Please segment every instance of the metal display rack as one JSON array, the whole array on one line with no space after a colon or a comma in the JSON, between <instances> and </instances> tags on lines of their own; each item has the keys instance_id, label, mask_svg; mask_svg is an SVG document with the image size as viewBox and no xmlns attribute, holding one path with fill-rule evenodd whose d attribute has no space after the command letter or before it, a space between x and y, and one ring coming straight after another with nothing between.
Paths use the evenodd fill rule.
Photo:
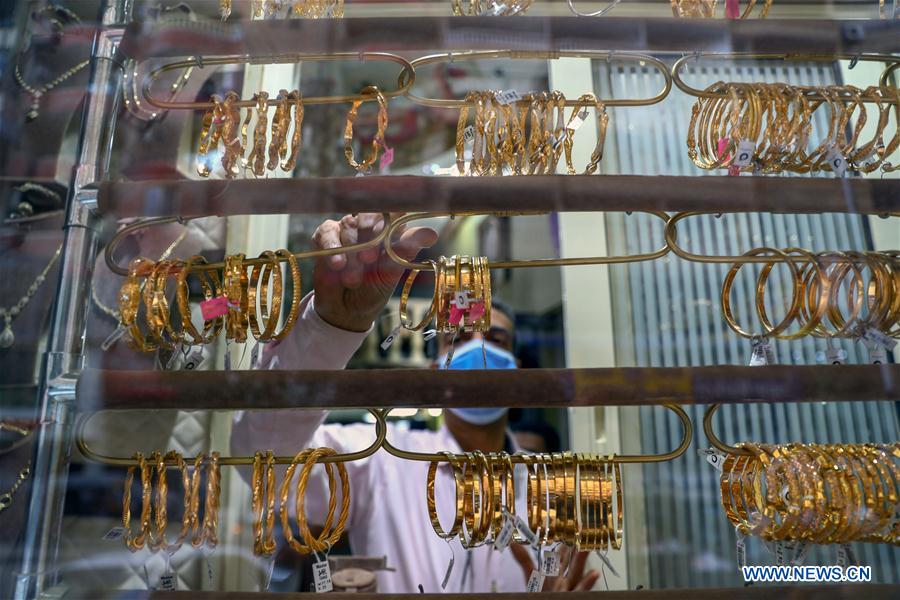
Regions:
<instances>
[{"instance_id":1,"label":"metal display rack","mask_svg":"<svg viewBox=\"0 0 900 600\"><path fill-rule=\"evenodd\" d=\"M720 211L725 189L729 199L726 211L797 213L838 212L884 215L900 212L900 180L749 177L538 176L504 177L502 185L488 178L392 177L218 181L107 182L107 176L123 77L120 59L223 54L268 55L289 52L353 52L375 48L390 50L445 50L505 47L516 50L588 49L692 52L704 50L813 53L900 52L900 21L719 20L546 17L508 19L435 17L368 19L264 21L184 27L131 23L130 0L105 0L102 23L96 30L90 81L69 193L58 297L54 306L39 392L40 417L24 558L16 591L17 598L33 598L54 583L66 483L77 412L146 408L190 410L247 408L248 390L265 388L269 393L254 400L253 408L398 407L481 405L503 395L505 404L520 406L579 406L714 403L900 400L900 365L583 369L543 369L496 373L420 371L306 371L151 373L84 370L85 335L100 216L137 217L381 211ZM852 587L804 587L727 590L692 590L689 596L702 599L771 597L816 598L852 597L860 592ZM681 598L684 591L611 592L608 598ZM865 586L866 598L900 597L900 586ZM231 598L227 592L190 592L200 598ZM167 592L135 593L134 598L166 598ZM198 393L214 383L221 393ZM412 396L405 393L412 386L423 392Z\"/></svg>"}]
</instances>

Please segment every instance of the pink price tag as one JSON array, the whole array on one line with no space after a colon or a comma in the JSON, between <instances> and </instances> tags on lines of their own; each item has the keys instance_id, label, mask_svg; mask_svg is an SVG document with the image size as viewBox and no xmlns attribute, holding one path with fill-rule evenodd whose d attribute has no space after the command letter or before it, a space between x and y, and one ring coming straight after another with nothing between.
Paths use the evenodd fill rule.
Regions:
<instances>
[{"instance_id":1,"label":"pink price tag","mask_svg":"<svg viewBox=\"0 0 900 600\"><path fill-rule=\"evenodd\" d=\"M392 163L394 159L394 149L383 144L384 152L380 158L379 167L381 172L385 172Z\"/></svg>"},{"instance_id":2,"label":"pink price tag","mask_svg":"<svg viewBox=\"0 0 900 600\"><path fill-rule=\"evenodd\" d=\"M737 19L740 17L739 0L726 0L725 5L725 14L727 18L732 19Z\"/></svg>"},{"instance_id":3,"label":"pink price tag","mask_svg":"<svg viewBox=\"0 0 900 600\"><path fill-rule=\"evenodd\" d=\"M733 165L729 167L728 171L728 175L731 176L739 176L741 172L741 168L735 165Z\"/></svg>"},{"instance_id":4,"label":"pink price tag","mask_svg":"<svg viewBox=\"0 0 900 600\"><path fill-rule=\"evenodd\" d=\"M220 296L212 299L200 302L201 313L204 320L207 321L226 315L228 312L228 301L226 296Z\"/></svg>"},{"instance_id":5,"label":"pink price tag","mask_svg":"<svg viewBox=\"0 0 900 600\"><path fill-rule=\"evenodd\" d=\"M479 302L472 304L468 312L468 318L470 323L474 322L484 316L485 312L485 306L483 302Z\"/></svg>"},{"instance_id":6,"label":"pink price tag","mask_svg":"<svg viewBox=\"0 0 900 600\"><path fill-rule=\"evenodd\" d=\"M728 145L728 138L719 138L717 146L717 155L720 160L726 157L726 152Z\"/></svg>"},{"instance_id":7,"label":"pink price tag","mask_svg":"<svg viewBox=\"0 0 900 600\"><path fill-rule=\"evenodd\" d=\"M450 307L449 321L451 325L459 325L461 321L465 311L462 309L455 306Z\"/></svg>"}]
</instances>

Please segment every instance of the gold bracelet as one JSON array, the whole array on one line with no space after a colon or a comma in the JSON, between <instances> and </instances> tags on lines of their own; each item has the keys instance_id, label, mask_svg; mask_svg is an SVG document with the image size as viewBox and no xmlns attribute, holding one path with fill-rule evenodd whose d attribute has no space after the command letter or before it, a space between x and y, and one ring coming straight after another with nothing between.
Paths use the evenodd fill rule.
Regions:
<instances>
[{"instance_id":1,"label":"gold bracelet","mask_svg":"<svg viewBox=\"0 0 900 600\"><path fill-rule=\"evenodd\" d=\"M124 483L122 523L126 533L124 539L126 546L131 552L135 552L143 548L150 534L151 522L152 487L151 472L142 453L136 452L132 458L138 462L138 466L129 466ZM142 492L142 503L140 520L141 528L137 535L133 535L130 525L131 519L131 491L136 471L140 473Z\"/></svg>"},{"instance_id":2,"label":"gold bracelet","mask_svg":"<svg viewBox=\"0 0 900 600\"><path fill-rule=\"evenodd\" d=\"M369 170L374 164L378 156L380 146L384 145L384 138L388 123L387 100L376 86L370 85L363 88L359 94L363 96L373 95L378 104L377 130L372 142L369 155L360 162L355 161L353 149L353 127L360 105L366 100L362 99L354 100L347 114L344 133L344 142L345 156L349 165L361 173Z\"/></svg>"},{"instance_id":3,"label":"gold bracelet","mask_svg":"<svg viewBox=\"0 0 900 600\"><path fill-rule=\"evenodd\" d=\"M465 483L462 470L453 454L445 451L439 453L446 457L453 473L455 484L455 501L456 509L453 523L449 530L445 533L442 527L437 513L435 497L435 479L439 465L437 461L432 461L429 465L426 478L426 505L430 521L436 535L440 538L446 540L451 540L459 534L462 527L464 512L464 497Z\"/></svg>"},{"instance_id":4,"label":"gold bracelet","mask_svg":"<svg viewBox=\"0 0 900 600\"><path fill-rule=\"evenodd\" d=\"M226 94L222 107L221 139L224 145L224 152L222 156L222 164L226 178L233 178L241 172L238 166L239 159L243 159L244 149L239 136L240 110L236 103L241 99L235 91L230 91Z\"/></svg>"},{"instance_id":5,"label":"gold bracelet","mask_svg":"<svg viewBox=\"0 0 900 600\"><path fill-rule=\"evenodd\" d=\"M267 261L261 265L255 265L251 268L247 290L248 300L248 317L250 330L255 338L260 342L270 341L277 328L280 315L283 290L281 267L280 262L273 251L265 251L260 254L259 258ZM270 280L272 284L272 306L270 312L268 294ZM260 320L264 325L264 329L260 330Z\"/></svg>"},{"instance_id":6,"label":"gold bracelet","mask_svg":"<svg viewBox=\"0 0 900 600\"><path fill-rule=\"evenodd\" d=\"M245 342L247 338L248 316L248 279L246 270L243 264L244 254L240 253L225 257L225 267L223 281L223 288L228 304L228 312L226 316L226 339L235 341L239 343Z\"/></svg>"},{"instance_id":7,"label":"gold bracelet","mask_svg":"<svg viewBox=\"0 0 900 600\"><path fill-rule=\"evenodd\" d=\"M290 173L294 171L302 144L302 128L305 111L303 103L302 95L299 90L294 90L287 96L289 101L294 103L294 127L291 139L291 147L287 161L283 163L281 167L283 171Z\"/></svg>"}]
</instances>

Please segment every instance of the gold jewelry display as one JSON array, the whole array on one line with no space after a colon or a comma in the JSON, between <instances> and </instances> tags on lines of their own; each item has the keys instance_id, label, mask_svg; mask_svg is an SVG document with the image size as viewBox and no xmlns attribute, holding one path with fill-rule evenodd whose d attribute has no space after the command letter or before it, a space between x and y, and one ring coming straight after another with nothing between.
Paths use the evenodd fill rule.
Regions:
<instances>
[{"instance_id":1,"label":"gold jewelry display","mask_svg":"<svg viewBox=\"0 0 900 600\"><path fill-rule=\"evenodd\" d=\"M458 16L514 16L524 14L531 5L533 0L506 0L499 2L496 0L470 0L465 6L461 0L451 0L451 7L453 15Z\"/></svg>"},{"instance_id":2,"label":"gold jewelry display","mask_svg":"<svg viewBox=\"0 0 900 600\"><path fill-rule=\"evenodd\" d=\"M342 18L344 14L343 0L251 0L251 14L256 18L267 18L292 15L296 17L313 19L324 18ZM219 0L220 15L223 22L227 20L232 11L232 0ZM287 12L283 16L278 13L287 7Z\"/></svg>"},{"instance_id":3,"label":"gold jewelry display","mask_svg":"<svg viewBox=\"0 0 900 600\"><path fill-rule=\"evenodd\" d=\"M19 472L15 480L7 491L0 493L0 515L12 505L17 492L23 483L27 480L31 473L31 463L30 459ZM22 436L24 438L31 434L32 430L9 423L0 421L0 431L10 431Z\"/></svg>"},{"instance_id":4,"label":"gold jewelry display","mask_svg":"<svg viewBox=\"0 0 900 600\"><path fill-rule=\"evenodd\" d=\"M257 452L254 457L251 481L254 542L254 554L269 556L276 550L276 543L274 539L275 504L275 493L276 489L275 480L274 453L270 450L265 452L265 459L262 452Z\"/></svg>"},{"instance_id":5,"label":"gold jewelry display","mask_svg":"<svg viewBox=\"0 0 900 600\"><path fill-rule=\"evenodd\" d=\"M718 0L670 0L673 16L677 17L700 18L715 18L717 8ZM752 10L757 5L757 0L748 0L747 5L742 12L740 11L733 15L724 15L727 17L745 19L751 16ZM766 18L771 8L772 0L764 0L758 11L757 18Z\"/></svg>"}]
</instances>

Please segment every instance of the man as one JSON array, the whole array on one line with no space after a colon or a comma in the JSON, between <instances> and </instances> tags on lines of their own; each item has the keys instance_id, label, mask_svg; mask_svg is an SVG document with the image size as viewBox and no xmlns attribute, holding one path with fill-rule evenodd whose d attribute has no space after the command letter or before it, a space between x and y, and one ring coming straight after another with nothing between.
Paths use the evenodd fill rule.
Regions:
<instances>
[{"instance_id":1,"label":"man","mask_svg":"<svg viewBox=\"0 0 900 600\"><path fill-rule=\"evenodd\" d=\"M416 592L420 584L426 592L439 592L452 554L455 564L445 591L451 592L506 592L523 591L534 564L529 550L515 544L501 554L487 545L466 551L457 540L447 544L434 534L425 505L426 462L405 461L381 451L365 459L346 464L351 484L351 504L347 530L352 551L357 555L384 556L395 571L378 573L378 591L395 593ZM358 348L395 289L403 271L380 247L356 253L344 253L318 259L314 269L314 292L304 299L299 320L290 335L279 345L266 348L262 364L284 369L342 369ZM326 446L341 452L361 450L375 438L371 425L322 425L325 413L298 410L245 412L236 416L232 438L232 453L251 456L258 449L273 449L277 455L292 455L302 448ZM402 431L389 426L388 439L399 448L418 452L513 451L517 449L506 430L506 409L498 408L445 410L445 422L440 431ZM456 347L450 368L500 367L516 368L511 352L513 320L499 311L491 317L494 325L481 353L481 335L468 336ZM371 239L384 229L383 218L376 214L362 214L320 224L312 238L317 248L337 248ZM410 261L437 241L437 232L427 227L404 228L393 243L397 254ZM584 573L586 553L573 558L568 577L548 578L544 590L589 590L600 575L594 571ZM313 522L325 515L328 493L322 468L318 466L307 490L306 515ZM438 514L447 522L454 510L454 479L448 464L441 465L435 483ZM441 367L450 348L444 347L438 362Z\"/></svg>"}]
</instances>

